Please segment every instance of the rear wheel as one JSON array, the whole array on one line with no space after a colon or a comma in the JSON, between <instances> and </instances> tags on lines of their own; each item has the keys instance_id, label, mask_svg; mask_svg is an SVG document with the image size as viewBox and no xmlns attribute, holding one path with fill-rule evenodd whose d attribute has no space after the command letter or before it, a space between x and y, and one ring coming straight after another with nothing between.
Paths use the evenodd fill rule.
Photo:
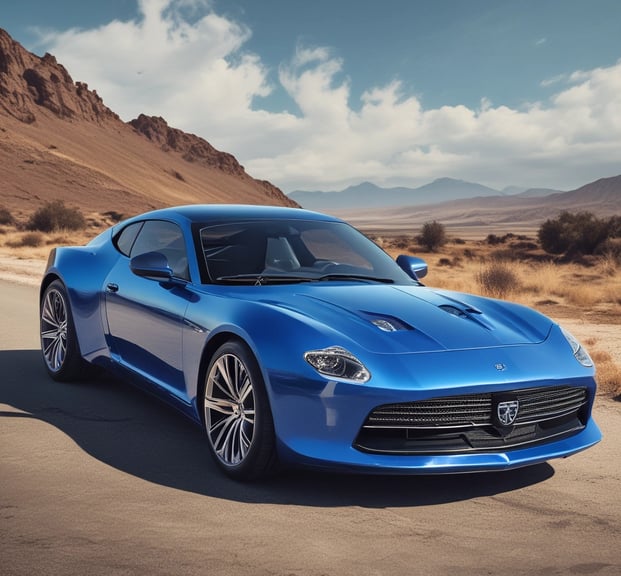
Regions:
<instances>
[{"instance_id":1,"label":"rear wheel","mask_svg":"<svg viewBox=\"0 0 621 576\"><path fill-rule=\"evenodd\" d=\"M81 357L67 293L65 286L61 281L55 280L46 288L41 302L40 313L40 333L42 354L47 371L54 380L63 381L73 381L81 375L84 363Z\"/></svg>"},{"instance_id":2,"label":"rear wheel","mask_svg":"<svg viewBox=\"0 0 621 576\"><path fill-rule=\"evenodd\" d=\"M256 359L249 349L239 341L231 341L224 344L217 350L208 367L204 391L204 421L210 449L217 463L224 472L231 477L242 480L258 479L272 473L276 465L275 442L273 422L264 382Z\"/></svg>"}]
</instances>

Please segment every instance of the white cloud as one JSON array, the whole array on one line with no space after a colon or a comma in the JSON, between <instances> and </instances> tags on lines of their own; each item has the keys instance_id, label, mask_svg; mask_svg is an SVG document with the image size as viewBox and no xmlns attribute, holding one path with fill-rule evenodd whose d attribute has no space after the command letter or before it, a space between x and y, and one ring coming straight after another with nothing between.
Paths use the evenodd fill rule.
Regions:
<instances>
[{"instance_id":1,"label":"white cloud","mask_svg":"<svg viewBox=\"0 0 621 576\"><path fill-rule=\"evenodd\" d=\"M545 87L554 86L552 85L558 84L567 80L568 76L565 74L560 74L554 76L550 78L545 79L540 82L540 86Z\"/></svg>"},{"instance_id":2,"label":"white cloud","mask_svg":"<svg viewBox=\"0 0 621 576\"><path fill-rule=\"evenodd\" d=\"M275 87L270 80L270 71L259 56L244 49L252 30L215 12L207 0L140 0L141 19L126 22L116 21L92 30L71 30L45 36L45 45L69 70L74 79L88 82L121 117L128 120L141 113L162 116L172 125L200 135L219 148L235 154L253 176L268 179L285 189L336 189L367 179L382 185L418 185L443 175L462 178L501 188L509 184L571 188L597 178L621 173L621 61L612 67L583 71L543 81L542 86L563 86L550 100L513 109L482 98L479 110L460 105L425 110L418 96L405 94L399 80L383 86L369 86L359 101L353 102L345 63L325 47L293 47L292 59L280 66L275 80L296 104L297 114L260 110L260 97L269 97Z\"/></svg>"}]
</instances>

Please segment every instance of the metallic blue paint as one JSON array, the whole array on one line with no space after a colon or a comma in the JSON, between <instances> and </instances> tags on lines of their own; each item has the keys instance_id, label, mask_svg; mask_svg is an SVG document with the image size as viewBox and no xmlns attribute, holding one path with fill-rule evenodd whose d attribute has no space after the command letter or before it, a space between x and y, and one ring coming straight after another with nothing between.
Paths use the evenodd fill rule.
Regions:
<instances>
[{"instance_id":1,"label":"metallic blue paint","mask_svg":"<svg viewBox=\"0 0 621 576\"><path fill-rule=\"evenodd\" d=\"M349 470L389 473L440 473L507 469L571 455L598 442L602 436L590 413L595 393L594 369L580 365L558 325L539 313L516 304L428 288L412 280L391 284L362 282L352 278L333 281L257 285L202 282L201 251L196 236L196 225L253 220L340 222L335 218L302 210L271 207L213 205L165 209L132 218L108 230L83 247L61 247L52 251L41 289L58 277L67 287L81 354L86 361L116 370L178 408L195 421L201 423L201 388L213 343L232 338L243 340L258 360L271 407L279 459L286 463ZM353 446L367 415L377 406L459 395L493 393L559 385L586 388L588 404L582 411L584 428L575 433L524 446L432 454L369 453ZM132 273L129 258L117 249L112 239L128 225L145 220L161 220L176 223L184 234L190 282L162 282ZM306 351L340 346L360 360L372 376L364 385L319 375L303 358ZM392 319L396 329L388 333L372 323L372 319ZM404 260L412 266L421 262Z\"/></svg>"}]
</instances>

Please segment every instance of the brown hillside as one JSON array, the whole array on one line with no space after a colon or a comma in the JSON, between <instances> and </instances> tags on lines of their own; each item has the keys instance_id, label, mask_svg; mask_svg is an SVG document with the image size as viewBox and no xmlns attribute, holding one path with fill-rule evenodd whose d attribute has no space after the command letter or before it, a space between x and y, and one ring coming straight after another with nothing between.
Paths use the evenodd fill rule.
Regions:
<instances>
[{"instance_id":1,"label":"brown hillside","mask_svg":"<svg viewBox=\"0 0 621 576\"><path fill-rule=\"evenodd\" d=\"M573 206L580 206L584 209L600 212L604 216L606 212L615 213L621 212L621 175L608 178L602 178L596 181L569 192L553 195L548 197L549 203L567 209Z\"/></svg>"},{"instance_id":2,"label":"brown hillside","mask_svg":"<svg viewBox=\"0 0 621 576\"><path fill-rule=\"evenodd\" d=\"M126 124L105 105L100 97L83 83L73 81L67 70L48 54L41 58L29 52L0 28L0 203L18 217L33 212L43 201L60 199L87 212L103 212L113 210L128 215L163 206L190 203L235 203L297 205L272 184L251 178L232 155L217 150L202 138L169 127L164 119L142 116Z\"/></svg>"}]
</instances>

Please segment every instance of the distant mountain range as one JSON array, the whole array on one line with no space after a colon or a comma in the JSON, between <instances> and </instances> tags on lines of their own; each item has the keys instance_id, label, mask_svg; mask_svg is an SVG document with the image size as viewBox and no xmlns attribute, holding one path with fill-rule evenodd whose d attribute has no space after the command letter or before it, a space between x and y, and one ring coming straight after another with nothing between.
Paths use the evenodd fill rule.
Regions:
<instances>
[{"instance_id":1,"label":"distant mountain range","mask_svg":"<svg viewBox=\"0 0 621 576\"><path fill-rule=\"evenodd\" d=\"M504 196L539 197L558 193L558 190L544 189L528 189L513 187L506 188L501 191L479 184L451 178L440 178L428 184L415 188L402 187L382 188L370 182L364 182L336 192L302 191L291 192L288 196L303 207L311 210L328 211L350 209L354 207L358 209L383 208L395 206L411 206L426 205L465 199Z\"/></svg>"},{"instance_id":2,"label":"distant mountain range","mask_svg":"<svg viewBox=\"0 0 621 576\"><path fill-rule=\"evenodd\" d=\"M621 175L613 177L600 179L571 191L563 192L535 189L511 195L503 194L440 201L439 193L437 200L422 204L409 203L396 206L360 208L360 203L352 202L348 209L333 210L356 226L369 230L389 229L395 231L410 231L429 221L436 220L455 229L463 230L476 228L494 231L516 231L535 228L548 218L554 218L563 210L572 212L585 211L591 212L599 217L607 217L616 214L621 214Z\"/></svg>"}]
</instances>

